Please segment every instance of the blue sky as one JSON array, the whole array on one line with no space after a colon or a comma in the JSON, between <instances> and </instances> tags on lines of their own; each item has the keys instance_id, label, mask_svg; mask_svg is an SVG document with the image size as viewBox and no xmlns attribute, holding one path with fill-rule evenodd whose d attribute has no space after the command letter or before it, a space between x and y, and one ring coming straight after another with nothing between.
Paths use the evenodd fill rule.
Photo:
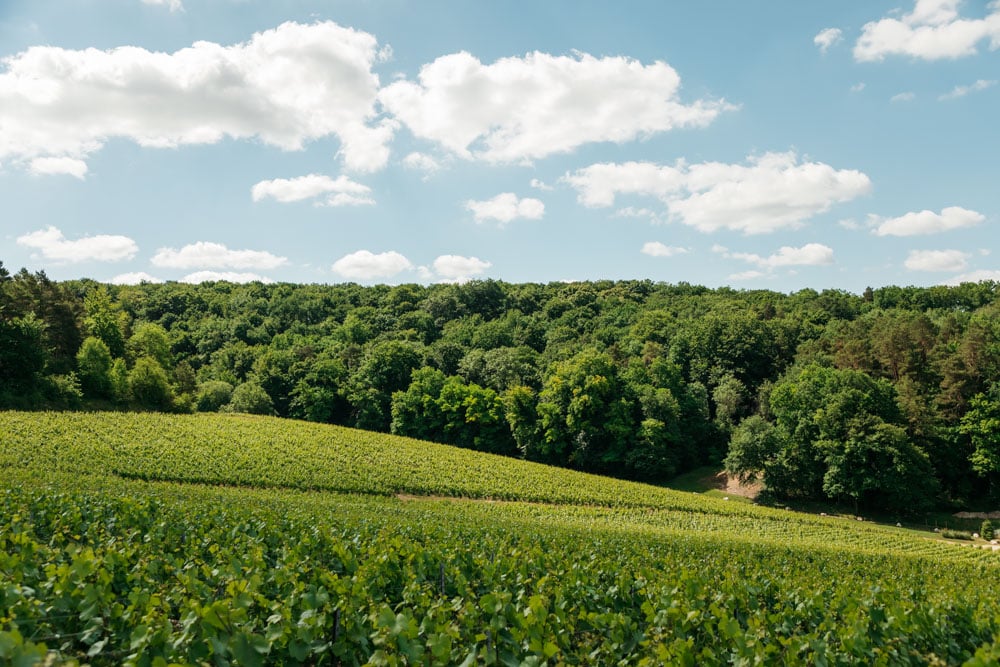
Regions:
<instances>
[{"instance_id":1,"label":"blue sky","mask_svg":"<svg viewBox=\"0 0 1000 667\"><path fill-rule=\"evenodd\" d=\"M942 284L1000 277L996 224L1000 221L1000 3L948 0L845 2L510 2L243 0L3 0L0 8L0 258L9 269L43 270L54 279L89 277L104 281L232 279L303 282L419 283L494 278L512 282L599 279L635 279L782 290Z\"/></svg>"}]
</instances>

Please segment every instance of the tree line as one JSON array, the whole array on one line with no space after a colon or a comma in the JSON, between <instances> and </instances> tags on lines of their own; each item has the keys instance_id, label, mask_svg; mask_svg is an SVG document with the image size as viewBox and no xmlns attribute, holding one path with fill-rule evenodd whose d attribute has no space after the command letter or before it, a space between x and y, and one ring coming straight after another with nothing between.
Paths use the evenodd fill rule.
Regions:
<instances>
[{"instance_id":1,"label":"tree line","mask_svg":"<svg viewBox=\"0 0 1000 667\"><path fill-rule=\"evenodd\" d=\"M762 479L769 492L780 498L837 500L858 507L908 512L934 505L986 502L1000 497L1000 284L987 282L949 287L884 287L857 295L838 290L778 292L634 281L516 284L487 280L456 285L392 286L201 283L112 286L88 280L54 282L42 272L10 274L0 262L0 407L22 409L130 409L261 413L393 433L609 475L658 482L705 465L722 465L745 480Z\"/></svg>"}]
</instances>

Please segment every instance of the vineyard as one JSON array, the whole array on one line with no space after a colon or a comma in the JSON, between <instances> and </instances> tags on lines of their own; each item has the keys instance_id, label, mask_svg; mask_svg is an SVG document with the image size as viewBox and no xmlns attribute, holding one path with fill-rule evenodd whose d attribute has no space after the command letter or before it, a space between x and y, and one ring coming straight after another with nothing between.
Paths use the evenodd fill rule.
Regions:
<instances>
[{"instance_id":1,"label":"vineyard","mask_svg":"<svg viewBox=\"0 0 1000 667\"><path fill-rule=\"evenodd\" d=\"M994 664L1000 653L1000 607L992 590L1000 569L1000 554L946 543L926 533L713 499L401 438L277 419L211 415L6 413L0 413L0 663L326 665Z\"/></svg>"}]
</instances>

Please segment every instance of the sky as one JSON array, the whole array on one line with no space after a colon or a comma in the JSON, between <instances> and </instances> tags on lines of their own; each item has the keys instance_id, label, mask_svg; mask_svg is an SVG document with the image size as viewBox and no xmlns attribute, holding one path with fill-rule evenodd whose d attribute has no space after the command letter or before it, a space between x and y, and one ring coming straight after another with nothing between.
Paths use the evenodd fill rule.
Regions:
<instances>
[{"instance_id":1,"label":"sky","mask_svg":"<svg viewBox=\"0 0 1000 667\"><path fill-rule=\"evenodd\" d=\"M790 292L805 288L862 291L868 286L946 284L1000 278L1000 1L946 0L627 2L568 0L484 2L424 0L0 0L0 260L10 270L44 271L52 279L90 278L113 283L216 280L315 283L437 283L489 278L515 282L633 279Z\"/></svg>"}]
</instances>

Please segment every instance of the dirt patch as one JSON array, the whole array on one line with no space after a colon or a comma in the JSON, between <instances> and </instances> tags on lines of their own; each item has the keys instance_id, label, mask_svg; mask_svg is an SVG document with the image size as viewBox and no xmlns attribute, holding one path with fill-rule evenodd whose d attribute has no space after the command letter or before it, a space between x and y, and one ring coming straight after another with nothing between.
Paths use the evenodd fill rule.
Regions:
<instances>
[{"instance_id":1,"label":"dirt patch","mask_svg":"<svg viewBox=\"0 0 1000 667\"><path fill-rule=\"evenodd\" d=\"M747 484L741 484L737 477L728 475L724 470L701 479L705 486L714 489L733 495L745 497L752 499L756 498L764 486L761 483Z\"/></svg>"}]
</instances>

